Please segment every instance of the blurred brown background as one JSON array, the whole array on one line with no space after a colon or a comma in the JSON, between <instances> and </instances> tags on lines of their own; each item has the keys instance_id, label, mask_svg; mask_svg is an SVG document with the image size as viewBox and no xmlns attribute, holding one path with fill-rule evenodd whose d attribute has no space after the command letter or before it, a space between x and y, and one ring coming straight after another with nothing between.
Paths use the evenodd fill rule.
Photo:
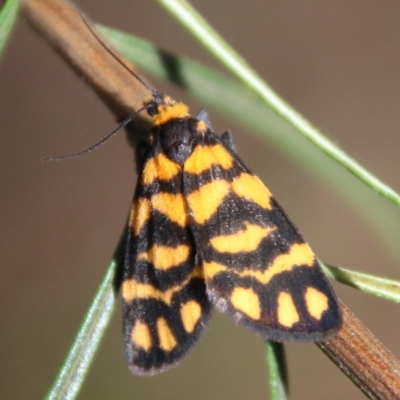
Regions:
<instances>
[{"instance_id":1,"label":"blurred brown background","mask_svg":"<svg viewBox=\"0 0 400 400\"><path fill-rule=\"evenodd\" d=\"M0 258L1 365L0 383L1 399L38 399L44 396L54 379L107 266L121 232L131 200L136 179L132 152L122 134L92 154L62 162L42 162L41 157L74 152L96 142L116 126L113 116L94 95L27 25L21 18L0 66L0 197ZM394 1L355 0L351 1L211 1L197 0L192 3L277 91L343 148L384 181L399 191L400 111L400 2ZM126 367L122 349L121 316L118 306L81 394L80 399L266 399L267 389L263 340L244 329L235 327L229 319L215 312L210 328L195 349L176 369L152 378L140 378L131 375ZM242 158L266 183L302 231L320 258L330 263L400 279L397 236L391 245L339 195L244 130L210 111L216 132L231 129ZM78 5L96 21L146 38L167 49L190 56L213 66L218 65L154 2L120 0L111 2L81 1ZM364 395L313 345L290 344L287 349L292 399L363 399ZM400 356L400 309L393 304L335 283L339 296L396 356ZM193 111L202 107L171 87L158 86L192 105ZM382 207L392 209L394 226L400 225L400 211L381 200Z\"/></svg>"}]
</instances>

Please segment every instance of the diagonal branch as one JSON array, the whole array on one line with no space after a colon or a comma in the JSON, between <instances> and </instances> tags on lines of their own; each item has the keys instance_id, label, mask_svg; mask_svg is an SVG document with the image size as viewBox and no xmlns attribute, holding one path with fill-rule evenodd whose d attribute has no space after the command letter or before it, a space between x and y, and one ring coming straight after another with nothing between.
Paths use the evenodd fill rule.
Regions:
<instances>
[{"instance_id":1,"label":"diagonal branch","mask_svg":"<svg viewBox=\"0 0 400 400\"><path fill-rule=\"evenodd\" d=\"M370 399L382 399L389 400L400 399L400 363L366 327L355 316L348 308L341 303L341 307L343 315L343 324L341 329L334 337L318 344L319 348L363 391Z\"/></svg>"},{"instance_id":2,"label":"diagonal branch","mask_svg":"<svg viewBox=\"0 0 400 400\"><path fill-rule=\"evenodd\" d=\"M122 118L142 107L144 99L152 95L144 86L110 56L89 31L77 9L67 0L28 0L23 3L23 12L28 21L35 30L48 41L53 48L59 53L78 75L83 78L96 92L105 103L118 118ZM133 70L134 69L129 62L119 55L120 59ZM142 118L147 118L147 114L143 112Z\"/></svg>"}]
</instances>

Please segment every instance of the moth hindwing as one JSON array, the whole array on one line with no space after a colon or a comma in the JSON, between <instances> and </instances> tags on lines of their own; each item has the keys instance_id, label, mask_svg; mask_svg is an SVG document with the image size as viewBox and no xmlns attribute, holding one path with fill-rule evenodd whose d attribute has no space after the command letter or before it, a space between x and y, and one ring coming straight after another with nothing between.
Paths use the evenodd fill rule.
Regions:
<instances>
[{"instance_id":1,"label":"moth hindwing","mask_svg":"<svg viewBox=\"0 0 400 400\"><path fill-rule=\"evenodd\" d=\"M211 304L232 317L236 323L246 326L266 338L276 341L321 341L336 331L341 325L341 312L335 295L311 249L268 190L258 178L250 172L237 156L230 137L221 138L210 129L207 117L199 119L190 117L187 106L155 91L151 100L145 102L145 107L154 120L154 125L147 145L132 207L126 251L122 289L125 351L129 366L134 374L151 375L167 369L177 363L195 343L208 322Z\"/></svg>"}]
</instances>

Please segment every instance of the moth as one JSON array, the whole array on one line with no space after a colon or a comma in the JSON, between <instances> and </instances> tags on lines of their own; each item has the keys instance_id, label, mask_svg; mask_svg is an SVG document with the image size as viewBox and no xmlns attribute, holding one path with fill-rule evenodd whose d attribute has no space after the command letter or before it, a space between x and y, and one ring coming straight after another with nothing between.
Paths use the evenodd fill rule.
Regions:
<instances>
[{"instance_id":1,"label":"moth","mask_svg":"<svg viewBox=\"0 0 400 400\"><path fill-rule=\"evenodd\" d=\"M219 136L212 130L206 113L202 111L197 118L191 117L187 106L152 88L152 97L144 103L144 108L153 119L154 124L145 147L129 221L129 231L126 245L122 288L125 353L130 370L137 375L153 375L174 366L194 345L208 323L211 306L229 315L237 324L246 326L259 335L274 341L320 341L332 335L341 326L341 314L337 299L314 254L297 229L260 179L250 172L238 156L229 132Z\"/></svg>"}]
</instances>

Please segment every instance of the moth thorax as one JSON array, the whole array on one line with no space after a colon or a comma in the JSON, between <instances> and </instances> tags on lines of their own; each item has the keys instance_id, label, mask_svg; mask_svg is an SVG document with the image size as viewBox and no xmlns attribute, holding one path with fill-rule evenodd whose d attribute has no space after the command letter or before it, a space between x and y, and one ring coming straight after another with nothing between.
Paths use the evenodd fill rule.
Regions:
<instances>
[{"instance_id":1,"label":"moth thorax","mask_svg":"<svg viewBox=\"0 0 400 400\"><path fill-rule=\"evenodd\" d=\"M196 125L197 120L186 117L178 118L174 118L166 123L156 127L156 131L158 131L160 143L164 153L168 158L182 166L193 150L193 147L195 143Z\"/></svg>"},{"instance_id":2,"label":"moth thorax","mask_svg":"<svg viewBox=\"0 0 400 400\"><path fill-rule=\"evenodd\" d=\"M159 126L164 125L171 121L175 120L189 117L189 109L185 104L181 103L166 103L162 104L158 104L157 111L155 115L153 115L154 124Z\"/></svg>"}]
</instances>

